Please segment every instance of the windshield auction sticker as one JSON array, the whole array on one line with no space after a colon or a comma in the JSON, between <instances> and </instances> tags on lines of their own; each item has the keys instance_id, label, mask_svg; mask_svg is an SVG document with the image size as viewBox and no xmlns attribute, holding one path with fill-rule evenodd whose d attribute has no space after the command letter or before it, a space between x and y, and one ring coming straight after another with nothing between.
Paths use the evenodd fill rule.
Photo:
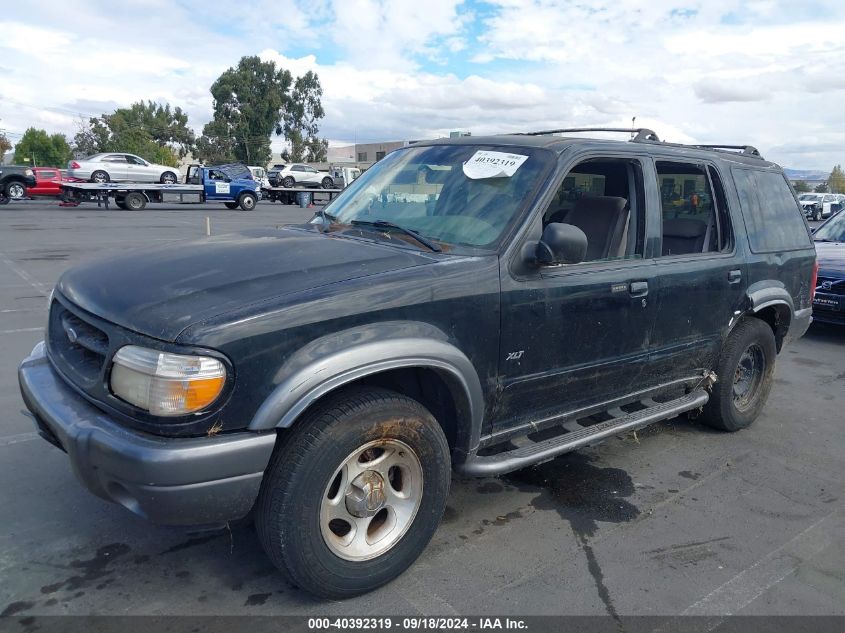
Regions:
<instances>
[{"instance_id":1,"label":"windshield auction sticker","mask_svg":"<svg viewBox=\"0 0 845 633\"><path fill-rule=\"evenodd\" d=\"M511 177L529 156L494 151L478 150L469 160L463 164L463 172L469 179L477 179Z\"/></svg>"}]
</instances>

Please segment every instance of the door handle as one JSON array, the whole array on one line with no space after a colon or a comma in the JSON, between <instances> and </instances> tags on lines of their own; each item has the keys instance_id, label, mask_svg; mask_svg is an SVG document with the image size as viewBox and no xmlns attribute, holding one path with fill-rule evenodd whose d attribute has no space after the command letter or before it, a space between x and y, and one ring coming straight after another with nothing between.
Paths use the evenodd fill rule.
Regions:
<instances>
[{"instance_id":1,"label":"door handle","mask_svg":"<svg viewBox=\"0 0 845 633\"><path fill-rule=\"evenodd\" d=\"M631 296L635 297L646 296L648 293L648 283L645 281L636 281L630 283L629 288L629 292Z\"/></svg>"},{"instance_id":2,"label":"door handle","mask_svg":"<svg viewBox=\"0 0 845 633\"><path fill-rule=\"evenodd\" d=\"M741 275L741 270L735 269L737 270L732 270L728 272L728 280L730 284L735 284L740 282L742 274Z\"/></svg>"}]
</instances>

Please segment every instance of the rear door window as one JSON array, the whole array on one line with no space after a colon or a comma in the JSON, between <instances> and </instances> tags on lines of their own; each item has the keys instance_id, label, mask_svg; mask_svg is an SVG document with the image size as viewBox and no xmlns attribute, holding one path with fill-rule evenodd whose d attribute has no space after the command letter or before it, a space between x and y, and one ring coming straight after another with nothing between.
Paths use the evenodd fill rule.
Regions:
<instances>
[{"instance_id":1,"label":"rear door window","mask_svg":"<svg viewBox=\"0 0 845 633\"><path fill-rule=\"evenodd\" d=\"M772 172L736 168L732 170L748 235L751 250L756 253L762 253L795 250L813 247L810 239L802 213L783 175L777 172Z\"/></svg>"}]
</instances>

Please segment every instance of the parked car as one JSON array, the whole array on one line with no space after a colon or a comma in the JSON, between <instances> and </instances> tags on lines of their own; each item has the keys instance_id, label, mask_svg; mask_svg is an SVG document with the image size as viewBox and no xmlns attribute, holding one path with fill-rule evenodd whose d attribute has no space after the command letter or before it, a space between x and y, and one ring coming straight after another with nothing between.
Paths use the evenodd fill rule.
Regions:
<instances>
[{"instance_id":1,"label":"parked car","mask_svg":"<svg viewBox=\"0 0 845 633\"><path fill-rule=\"evenodd\" d=\"M809 219L818 221L829 217L839 210L840 203L834 194L804 193L799 196L799 202L805 215Z\"/></svg>"},{"instance_id":2,"label":"parked car","mask_svg":"<svg viewBox=\"0 0 845 633\"><path fill-rule=\"evenodd\" d=\"M321 187L327 189L335 187L331 173L319 171L308 165L297 163L278 166L276 166L268 172L269 183L273 186L290 188L299 185L315 187Z\"/></svg>"},{"instance_id":3,"label":"parked car","mask_svg":"<svg viewBox=\"0 0 845 633\"><path fill-rule=\"evenodd\" d=\"M80 160L73 160L68 163L68 176L93 182L157 182L165 184L174 184L181 179L180 171L175 167L153 164L136 155L123 153L99 153Z\"/></svg>"},{"instance_id":4,"label":"parked car","mask_svg":"<svg viewBox=\"0 0 845 633\"><path fill-rule=\"evenodd\" d=\"M413 563L433 536L445 509L453 469L465 476L488 476L512 471L685 412L700 411L703 423L725 431L743 430L760 415L772 387L777 354L811 324L816 255L808 228L783 171L751 148L734 151L661 143L653 132L641 129L629 143L548 134L453 138L415 144L386 155L306 224L159 246L80 265L63 273L51 297L46 337L19 366L20 391L42 437L65 450L79 479L93 492L159 524L223 524L252 514L264 550L301 588L326 597L346 598L386 584ZM690 185L705 193L694 213L680 214L660 197L657 183ZM572 200L568 194L574 181L590 193Z\"/></svg>"},{"instance_id":5,"label":"parked car","mask_svg":"<svg viewBox=\"0 0 845 633\"><path fill-rule=\"evenodd\" d=\"M57 168L41 167L34 167L33 170L35 176L36 182L35 186L26 188L25 196L32 197L39 197L48 196L57 197L62 195L61 184L63 180L61 170Z\"/></svg>"},{"instance_id":6,"label":"parked car","mask_svg":"<svg viewBox=\"0 0 845 633\"><path fill-rule=\"evenodd\" d=\"M817 228L813 235L819 264L819 269L815 295L813 303L813 319L818 322L845 325L845 214L839 213Z\"/></svg>"},{"instance_id":7,"label":"parked car","mask_svg":"<svg viewBox=\"0 0 845 633\"><path fill-rule=\"evenodd\" d=\"M269 181L267 177L267 171L265 168L258 166L247 166L251 174L253 179L258 183L259 189L265 187L269 185Z\"/></svg>"},{"instance_id":8,"label":"parked car","mask_svg":"<svg viewBox=\"0 0 845 633\"><path fill-rule=\"evenodd\" d=\"M36 181L34 173L32 169L24 166L6 165L0 165L0 205L8 204L11 199L20 199L25 197L27 188L36 186Z\"/></svg>"}]
</instances>

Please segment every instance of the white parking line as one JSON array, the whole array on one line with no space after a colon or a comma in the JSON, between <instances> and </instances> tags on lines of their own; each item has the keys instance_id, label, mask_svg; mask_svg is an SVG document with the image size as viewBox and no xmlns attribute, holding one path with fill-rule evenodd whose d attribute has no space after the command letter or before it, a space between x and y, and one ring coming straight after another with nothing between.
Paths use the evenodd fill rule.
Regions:
<instances>
[{"instance_id":1,"label":"white parking line","mask_svg":"<svg viewBox=\"0 0 845 633\"><path fill-rule=\"evenodd\" d=\"M34 332L43 331L45 327L36 327L32 328L22 328L16 329L0 330L0 335L16 334L17 333Z\"/></svg>"},{"instance_id":2,"label":"white parking line","mask_svg":"<svg viewBox=\"0 0 845 633\"><path fill-rule=\"evenodd\" d=\"M0 437L0 447L12 445L20 443L34 440L39 438L39 434L36 432L30 432L4 437Z\"/></svg>"},{"instance_id":3,"label":"white parking line","mask_svg":"<svg viewBox=\"0 0 845 633\"><path fill-rule=\"evenodd\" d=\"M810 526L783 545L717 588L683 611L681 615L717 615L722 617L736 614L771 588L795 572L801 563L830 547L841 535L840 531L843 526L842 516L838 510L827 515ZM714 629L718 622L713 622Z\"/></svg>"},{"instance_id":4,"label":"white parking line","mask_svg":"<svg viewBox=\"0 0 845 633\"><path fill-rule=\"evenodd\" d=\"M50 289L40 282L39 282L32 277L24 270L18 267L4 254L0 251L0 261L2 261L11 268L13 272L14 272L31 286L38 291L45 297L49 296Z\"/></svg>"}]
</instances>

